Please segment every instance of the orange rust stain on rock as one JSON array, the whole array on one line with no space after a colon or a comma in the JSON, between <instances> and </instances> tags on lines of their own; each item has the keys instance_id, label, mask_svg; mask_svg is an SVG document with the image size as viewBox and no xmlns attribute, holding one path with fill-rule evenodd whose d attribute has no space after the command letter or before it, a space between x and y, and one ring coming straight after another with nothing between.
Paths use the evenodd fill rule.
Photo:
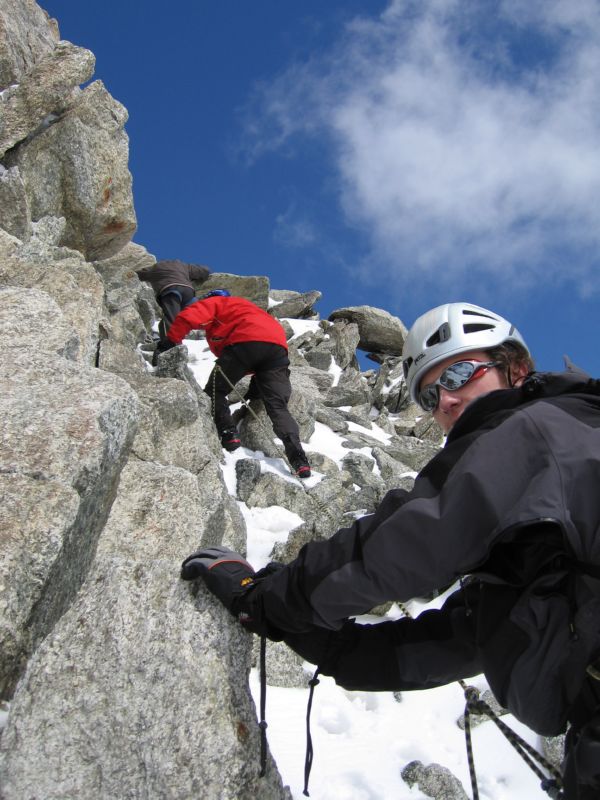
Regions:
<instances>
[{"instance_id":1,"label":"orange rust stain on rock","mask_svg":"<svg viewBox=\"0 0 600 800\"><path fill-rule=\"evenodd\" d=\"M246 724L242 721L238 721L236 727L237 738L241 742L246 742L249 736L249 730Z\"/></svg>"},{"instance_id":2,"label":"orange rust stain on rock","mask_svg":"<svg viewBox=\"0 0 600 800\"><path fill-rule=\"evenodd\" d=\"M121 221L114 221L106 224L102 229L103 233L118 233L122 231L126 228L125 222Z\"/></svg>"},{"instance_id":3,"label":"orange rust stain on rock","mask_svg":"<svg viewBox=\"0 0 600 800\"><path fill-rule=\"evenodd\" d=\"M103 204L106 205L110 202L112 192L111 187L113 182L112 177L108 177L105 182L105 186L102 193Z\"/></svg>"}]
</instances>

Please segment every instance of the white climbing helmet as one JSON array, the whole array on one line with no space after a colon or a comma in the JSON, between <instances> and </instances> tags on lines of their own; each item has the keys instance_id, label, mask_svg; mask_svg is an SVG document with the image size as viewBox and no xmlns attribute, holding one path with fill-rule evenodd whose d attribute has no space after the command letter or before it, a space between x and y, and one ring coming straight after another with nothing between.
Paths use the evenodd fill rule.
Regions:
<instances>
[{"instance_id":1,"label":"white climbing helmet","mask_svg":"<svg viewBox=\"0 0 600 800\"><path fill-rule=\"evenodd\" d=\"M410 329L405 341L402 354L404 375L412 401L416 403L421 376L432 367L451 356L472 350L486 350L510 341L518 342L528 351L527 346L517 329L508 321L496 313L469 303L457 302L439 306L427 312L418 318Z\"/></svg>"}]
</instances>

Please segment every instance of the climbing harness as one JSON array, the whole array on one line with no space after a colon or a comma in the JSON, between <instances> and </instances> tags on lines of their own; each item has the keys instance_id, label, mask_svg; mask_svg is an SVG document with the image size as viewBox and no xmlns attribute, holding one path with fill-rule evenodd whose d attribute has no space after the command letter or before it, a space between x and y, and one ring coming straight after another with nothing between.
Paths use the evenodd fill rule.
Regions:
<instances>
[{"instance_id":1,"label":"climbing harness","mask_svg":"<svg viewBox=\"0 0 600 800\"><path fill-rule=\"evenodd\" d=\"M471 732L471 714L487 715L495 724L508 741L525 762L540 779L542 788L552 800L563 800L563 782L559 771L543 756L534 749L521 737L500 719L490 706L480 698L478 690L459 678L458 682L463 690L466 702L464 716L466 750L473 796L473 800L479 800L479 794L474 759ZM399 608L409 618L413 618L404 604L398 603ZM536 764L536 761L551 775L549 779Z\"/></svg>"}]
</instances>

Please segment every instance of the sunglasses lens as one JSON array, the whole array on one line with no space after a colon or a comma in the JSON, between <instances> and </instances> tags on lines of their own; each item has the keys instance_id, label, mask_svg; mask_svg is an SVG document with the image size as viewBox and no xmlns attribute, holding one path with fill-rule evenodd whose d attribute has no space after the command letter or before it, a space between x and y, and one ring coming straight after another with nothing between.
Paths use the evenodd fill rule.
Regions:
<instances>
[{"instance_id":1,"label":"sunglasses lens","mask_svg":"<svg viewBox=\"0 0 600 800\"><path fill-rule=\"evenodd\" d=\"M480 365L467 361L462 361L451 365L443 372L438 381L442 387L450 391L454 391L460 388L466 384Z\"/></svg>"},{"instance_id":2,"label":"sunglasses lens","mask_svg":"<svg viewBox=\"0 0 600 800\"><path fill-rule=\"evenodd\" d=\"M430 384L423 388L419 395L419 403L424 410L430 413L434 411L437 407L439 402L439 391L438 386L434 384Z\"/></svg>"},{"instance_id":3,"label":"sunglasses lens","mask_svg":"<svg viewBox=\"0 0 600 800\"><path fill-rule=\"evenodd\" d=\"M488 366L492 366L492 364L484 364L477 362L463 361L459 361L446 368L435 383L427 385L420 391L418 400L422 408L429 413L434 412L439 403L439 386L449 391L455 391L459 389L467 383L480 368Z\"/></svg>"}]
</instances>

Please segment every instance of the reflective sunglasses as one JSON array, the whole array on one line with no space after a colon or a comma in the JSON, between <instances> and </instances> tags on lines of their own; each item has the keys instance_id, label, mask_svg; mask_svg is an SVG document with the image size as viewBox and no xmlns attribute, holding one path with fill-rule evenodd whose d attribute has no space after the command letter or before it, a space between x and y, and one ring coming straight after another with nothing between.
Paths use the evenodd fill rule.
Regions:
<instances>
[{"instance_id":1,"label":"reflective sunglasses","mask_svg":"<svg viewBox=\"0 0 600 800\"><path fill-rule=\"evenodd\" d=\"M419 405L427 412L432 413L438 407L440 396L439 386L448 391L455 391L463 387L473 378L483 376L484 372L491 368L499 366L499 362L482 362L469 360L455 362L445 369L434 383L428 384L419 391L418 398Z\"/></svg>"}]
</instances>

